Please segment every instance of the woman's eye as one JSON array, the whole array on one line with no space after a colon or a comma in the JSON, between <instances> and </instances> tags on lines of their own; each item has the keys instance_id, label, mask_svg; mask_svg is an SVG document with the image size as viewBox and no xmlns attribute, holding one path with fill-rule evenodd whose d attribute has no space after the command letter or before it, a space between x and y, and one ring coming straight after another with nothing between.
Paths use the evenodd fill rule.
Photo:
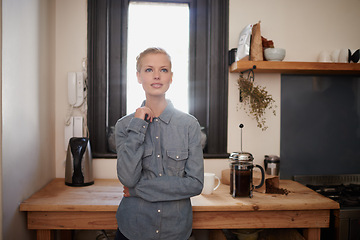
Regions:
<instances>
[{"instance_id":1,"label":"woman's eye","mask_svg":"<svg viewBox=\"0 0 360 240\"><path fill-rule=\"evenodd\" d=\"M161 72L168 72L168 70L166 69L161 69Z\"/></svg>"},{"instance_id":2,"label":"woman's eye","mask_svg":"<svg viewBox=\"0 0 360 240\"><path fill-rule=\"evenodd\" d=\"M151 72L153 70L151 68L147 68L146 70L145 68L145 72Z\"/></svg>"}]
</instances>

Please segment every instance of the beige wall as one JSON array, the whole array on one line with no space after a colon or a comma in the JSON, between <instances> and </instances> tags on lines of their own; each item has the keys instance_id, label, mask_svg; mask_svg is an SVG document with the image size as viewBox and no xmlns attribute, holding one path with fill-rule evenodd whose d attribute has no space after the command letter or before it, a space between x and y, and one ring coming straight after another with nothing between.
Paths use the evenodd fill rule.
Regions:
<instances>
[{"instance_id":1,"label":"beige wall","mask_svg":"<svg viewBox=\"0 0 360 240\"><path fill-rule=\"evenodd\" d=\"M238 35L244 26L251 23L256 23L261 19L261 30L263 36L274 41L276 47L286 48L287 52L285 60L292 61L316 61L318 55L321 50L330 50L341 48L359 48L359 37L360 33L357 29L358 17L358 11L360 4L359 0L320 0L314 1L310 0L296 1L276 0L270 1L262 0L258 1L244 0L230 0L230 48L237 46L238 40Z\"/></svg>"},{"instance_id":2,"label":"beige wall","mask_svg":"<svg viewBox=\"0 0 360 240\"><path fill-rule=\"evenodd\" d=\"M55 164L54 160L55 138L54 124L55 120L55 104L54 94L55 90L54 73L55 66L54 53L55 40L54 35L54 22L55 4L54 0L2 0L2 82L2 171L1 175L2 189L2 220L2 239L31 239L31 235L26 226L26 219L24 213L19 212L19 204L55 177Z\"/></svg>"},{"instance_id":3,"label":"beige wall","mask_svg":"<svg viewBox=\"0 0 360 240\"><path fill-rule=\"evenodd\" d=\"M346 48L355 49L359 48L360 31L357 31L358 13L356 9L360 9L360 2L356 0L316 0L292 1L282 0L268 1L230 0L230 20L229 49L237 47L239 33L247 24L255 23L261 20L261 29L263 36L274 41L276 47L285 48L287 52L286 61L316 61L318 53L322 50L331 51L335 49ZM63 148L63 124L67 109L66 102L65 76L67 71L74 70L81 70L80 62L86 54L85 46L86 38L86 17L85 0L77 1L68 1L57 1L57 25L56 29L57 35L57 58L56 85L58 89L56 99L56 177L64 177L64 168L65 152ZM229 111L228 134L228 152L240 151L240 131L238 127L239 123L244 123L243 142L243 150L253 153L257 164L262 164L264 154L280 154L280 88L280 74L256 74L256 83L266 87L275 99L278 107L276 116L269 114L266 119L270 129L264 132L256 127L256 123L243 112L238 102L238 92L236 84L237 74L229 74ZM116 178L116 161L112 159L95 159L94 164L94 174L96 178ZM228 161L221 159L206 159L205 164L205 170L220 174L222 169L228 168ZM68 41L69 32L75 35L74 41ZM76 17L72 14L77 11Z\"/></svg>"},{"instance_id":4,"label":"beige wall","mask_svg":"<svg viewBox=\"0 0 360 240\"><path fill-rule=\"evenodd\" d=\"M2 210L2 0L0 0L0 121L1 119L0 126L0 172L0 213L4 212ZM0 214L0 240L2 240L2 230L3 220L2 214Z\"/></svg>"}]
</instances>

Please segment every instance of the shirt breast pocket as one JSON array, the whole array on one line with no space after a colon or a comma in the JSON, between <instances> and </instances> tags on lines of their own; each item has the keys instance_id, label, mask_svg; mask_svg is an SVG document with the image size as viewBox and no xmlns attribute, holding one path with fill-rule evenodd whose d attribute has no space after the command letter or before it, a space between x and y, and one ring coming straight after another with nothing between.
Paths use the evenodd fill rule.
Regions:
<instances>
[{"instance_id":1,"label":"shirt breast pocket","mask_svg":"<svg viewBox=\"0 0 360 240\"><path fill-rule=\"evenodd\" d=\"M188 158L188 150L168 150L167 153L167 161L168 175L173 176L179 176L183 177L184 175L184 171L186 162Z\"/></svg>"}]
</instances>

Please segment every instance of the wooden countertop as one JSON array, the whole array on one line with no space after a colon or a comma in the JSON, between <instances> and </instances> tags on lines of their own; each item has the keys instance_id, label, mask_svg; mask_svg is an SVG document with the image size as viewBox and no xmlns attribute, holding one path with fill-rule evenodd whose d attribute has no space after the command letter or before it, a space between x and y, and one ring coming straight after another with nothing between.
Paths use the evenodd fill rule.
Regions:
<instances>
[{"instance_id":1,"label":"wooden countertop","mask_svg":"<svg viewBox=\"0 0 360 240\"><path fill-rule=\"evenodd\" d=\"M255 192L253 198L232 198L229 193L229 186L225 185L221 185L212 195L200 195L192 198L193 211L256 211L279 210L300 210L339 209L339 204L331 199L324 197L299 183L289 180L280 180L280 187L290 191L289 195L271 194L267 194ZM42 189L23 202L20 206L20 211L106 211L110 211L115 212L122 198L122 186L117 179L112 180L96 179L94 185L83 187L69 187L64 184L64 179L54 179Z\"/></svg>"},{"instance_id":2,"label":"wooden countertop","mask_svg":"<svg viewBox=\"0 0 360 240\"><path fill-rule=\"evenodd\" d=\"M258 193L260 192L253 192L253 198L232 198L229 192L231 187L222 184L212 195L200 195L192 198L193 211L256 211L279 210L304 210L335 209L339 209L339 204L336 202L319 194L297 182L289 180L280 180L280 187L291 191L288 195Z\"/></svg>"},{"instance_id":3,"label":"wooden countertop","mask_svg":"<svg viewBox=\"0 0 360 240\"><path fill-rule=\"evenodd\" d=\"M53 180L43 188L34 194L20 205L20 211L116 211L119 204L123 196L123 188L119 181L115 179L95 179L95 183L92 185L84 187L72 187L65 185L65 180L61 178L58 178Z\"/></svg>"}]
</instances>

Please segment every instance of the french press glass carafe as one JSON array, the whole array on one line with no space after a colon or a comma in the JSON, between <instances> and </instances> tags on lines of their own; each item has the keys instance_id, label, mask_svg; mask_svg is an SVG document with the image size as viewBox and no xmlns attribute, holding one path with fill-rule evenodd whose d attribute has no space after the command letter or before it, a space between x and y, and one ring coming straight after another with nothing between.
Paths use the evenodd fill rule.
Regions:
<instances>
[{"instance_id":1,"label":"french press glass carafe","mask_svg":"<svg viewBox=\"0 0 360 240\"><path fill-rule=\"evenodd\" d=\"M241 137L241 152L235 152L231 153L230 157L230 194L234 197L248 197L253 198L253 190L256 188L260 188L264 183L265 176L263 168L259 165L254 165L253 162L254 159L252 154L248 152L242 152L242 136ZM261 181L259 185L255 186L253 184L253 169L255 166L261 170ZM241 136L242 132L243 124L238 125L241 129Z\"/></svg>"}]
</instances>

